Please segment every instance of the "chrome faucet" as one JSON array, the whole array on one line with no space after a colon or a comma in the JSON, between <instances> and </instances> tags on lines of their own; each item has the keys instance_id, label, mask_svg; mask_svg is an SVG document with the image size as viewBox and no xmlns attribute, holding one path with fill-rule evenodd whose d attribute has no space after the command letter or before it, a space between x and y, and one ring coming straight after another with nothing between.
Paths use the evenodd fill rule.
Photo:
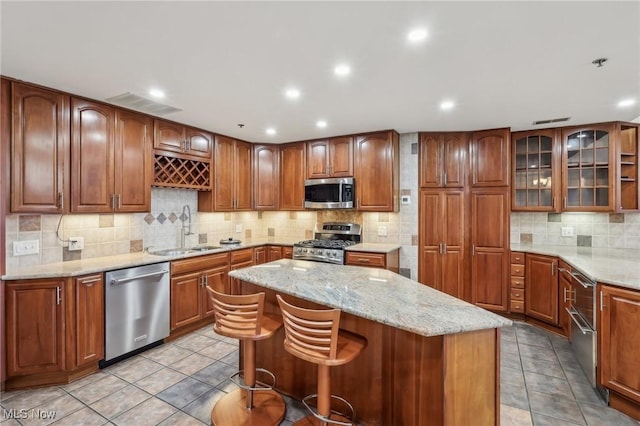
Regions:
<instances>
[{"instance_id":1,"label":"chrome faucet","mask_svg":"<svg viewBox=\"0 0 640 426\"><path fill-rule=\"evenodd\" d=\"M182 220L181 235L181 248L185 248L185 237L189 235L192 235L193 233L191 229L191 213L190 206L188 205L184 205L183 208L182 215L185 215L185 210L186 212L187 219L188 221L188 225L186 230L185 227L185 220Z\"/></svg>"}]
</instances>

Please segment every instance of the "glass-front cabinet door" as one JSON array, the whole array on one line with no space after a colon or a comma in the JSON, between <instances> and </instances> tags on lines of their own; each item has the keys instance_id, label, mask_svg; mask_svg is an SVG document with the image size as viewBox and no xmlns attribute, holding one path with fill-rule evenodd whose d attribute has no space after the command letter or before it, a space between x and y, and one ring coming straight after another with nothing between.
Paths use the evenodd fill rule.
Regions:
<instances>
[{"instance_id":1,"label":"glass-front cabinet door","mask_svg":"<svg viewBox=\"0 0 640 426\"><path fill-rule=\"evenodd\" d=\"M612 124L606 124L581 128L571 128L563 130L562 136L563 142L563 193L562 210L567 211L614 211L613 203L614 193L613 189L614 169L614 128Z\"/></svg>"},{"instance_id":2,"label":"glass-front cabinet door","mask_svg":"<svg viewBox=\"0 0 640 426\"><path fill-rule=\"evenodd\" d=\"M559 211L560 207L559 198L560 183L559 136L556 128L543 130L512 133L513 178L512 193L512 211Z\"/></svg>"}]
</instances>

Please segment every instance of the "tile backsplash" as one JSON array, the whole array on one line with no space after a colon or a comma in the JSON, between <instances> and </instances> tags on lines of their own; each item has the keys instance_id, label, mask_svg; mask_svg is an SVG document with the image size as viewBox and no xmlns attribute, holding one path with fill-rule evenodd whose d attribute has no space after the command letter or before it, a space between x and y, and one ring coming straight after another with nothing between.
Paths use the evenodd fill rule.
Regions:
<instances>
[{"instance_id":1,"label":"tile backsplash","mask_svg":"<svg viewBox=\"0 0 640 426\"><path fill-rule=\"evenodd\" d=\"M604 248L615 248L640 249L640 213L609 214L603 213L515 213L511 213L511 243L531 243L535 245L565 245ZM574 235L568 236L562 236L563 227Z\"/></svg>"}]
</instances>

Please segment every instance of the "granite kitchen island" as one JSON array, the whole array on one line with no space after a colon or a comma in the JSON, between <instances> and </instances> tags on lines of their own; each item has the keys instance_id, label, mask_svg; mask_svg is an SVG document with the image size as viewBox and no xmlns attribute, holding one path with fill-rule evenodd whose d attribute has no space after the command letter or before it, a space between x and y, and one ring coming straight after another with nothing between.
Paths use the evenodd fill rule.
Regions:
<instances>
[{"instance_id":1,"label":"granite kitchen island","mask_svg":"<svg viewBox=\"0 0 640 426\"><path fill-rule=\"evenodd\" d=\"M369 345L352 363L332 368L332 393L345 397L355 406L359 425L499 425L499 328L512 324L509 320L386 270L284 259L278 261L233 271L229 274L237 280L233 291L245 294L261 291L266 293L266 312L281 314L274 295L281 294L289 302L308 308L340 308L342 312L340 327L366 337ZM277 376L276 389L297 399L316 392L316 366L289 355L283 348L284 332L282 328L273 338L257 343L257 366L271 370Z\"/></svg>"}]
</instances>

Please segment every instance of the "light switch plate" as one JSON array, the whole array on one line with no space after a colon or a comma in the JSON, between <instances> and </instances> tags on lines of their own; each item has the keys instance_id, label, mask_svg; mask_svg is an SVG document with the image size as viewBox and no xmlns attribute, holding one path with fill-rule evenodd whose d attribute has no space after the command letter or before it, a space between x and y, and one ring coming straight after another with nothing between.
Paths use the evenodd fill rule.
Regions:
<instances>
[{"instance_id":1,"label":"light switch plate","mask_svg":"<svg viewBox=\"0 0 640 426\"><path fill-rule=\"evenodd\" d=\"M563 237L572 236L574 236L574 228L572 227L562 227L561 229L561 233Z\"/></svg>"},{"instance_id":2,"label":"light switch plate","mask_svg":"<svg viewBox=\"0 0 640 426\"><path fill-rule=\"evenodd\" d=\"M19 256L39 253L39 240L30 240L26 241L17 241L13 242L13 256Z\"/></svg>"},{"instance_id":3,"label":"light switch plate","mask_svg":"<svg viewBox=\"0 0 640 426\"><path fill-rule=\"evenodd\" d=\"M69 240L68 250L71 251L75 251L82 250L84 247L84 238L82 237L70 237Z\"/></svg>"},{"instance_id":4,"label":"light switch plate","mask_svg":"<svg viewBox=\"0 0 640 426\"><path fill-rule=\"evenodd\" d=\"M378 236L387 236L387 227L385 226L380 225L379 227L378 225Z\"/></svg>"}]
</instances>

